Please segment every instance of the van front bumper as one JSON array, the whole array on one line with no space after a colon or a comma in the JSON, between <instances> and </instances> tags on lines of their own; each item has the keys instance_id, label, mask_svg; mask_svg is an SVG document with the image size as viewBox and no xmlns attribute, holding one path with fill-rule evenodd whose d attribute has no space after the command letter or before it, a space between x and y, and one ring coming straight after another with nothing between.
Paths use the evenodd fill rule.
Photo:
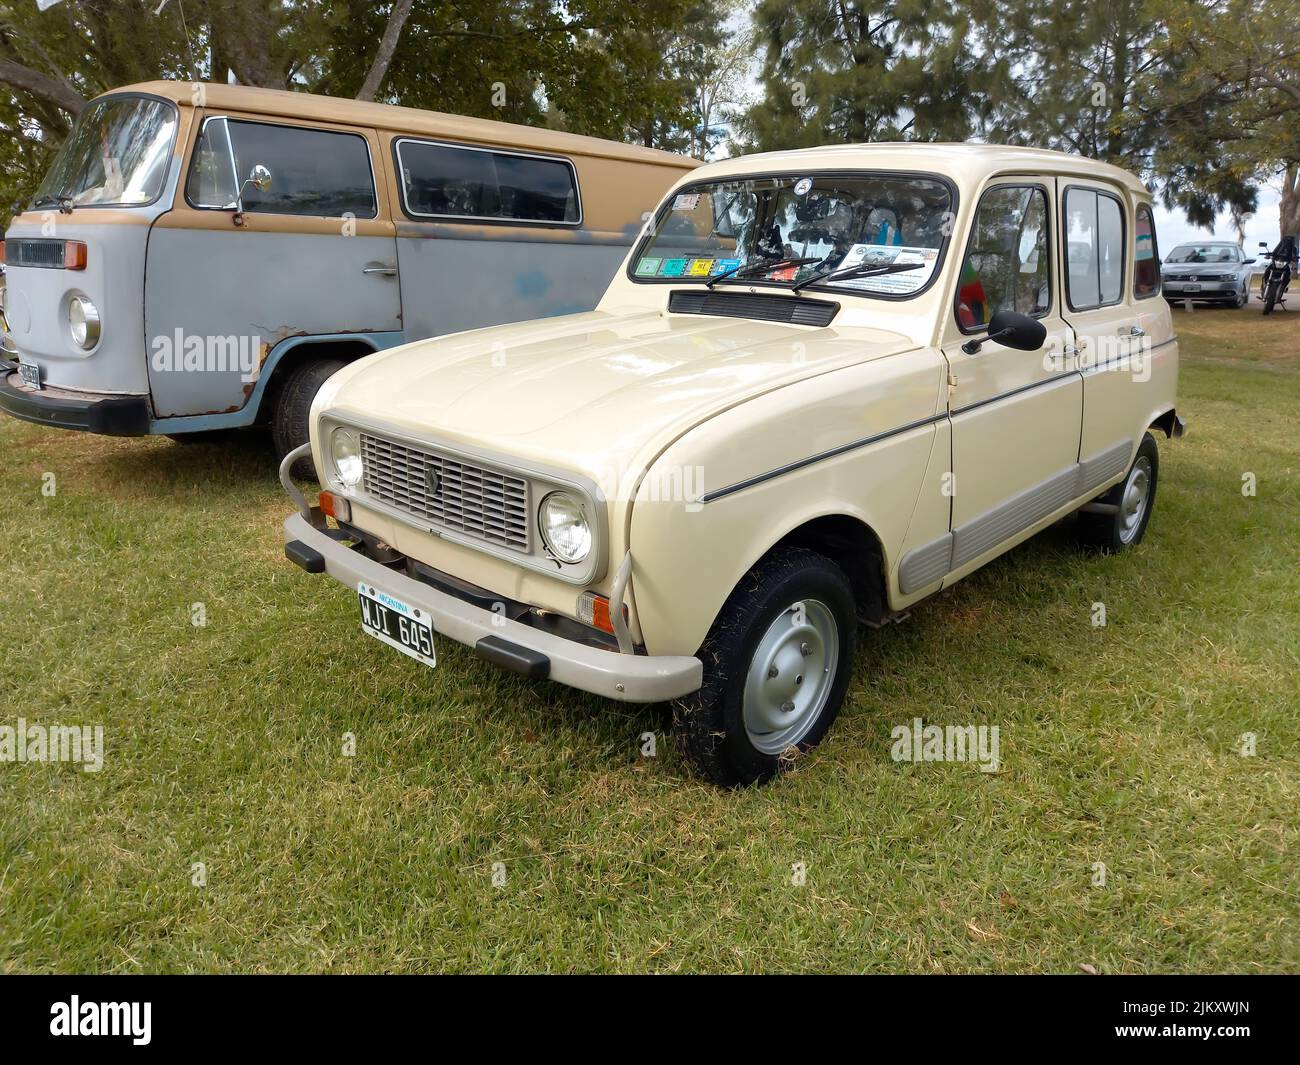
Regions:
<instances>
[{"instance_id":1,"label":"van front bumper","mask_svg":"<svg viewBox=\"0 0 1300 1065\"><path fill-rule=\"evenodd\" d=\"M634 655L596 648L549 633L473 605L390 568L345 545L313 525L299 513L284 520L285 556L308 572L325 572L354 591L363 580L430 614L436 634L470 647L482 658L533 678L545 677L578 689L619 701L647 703L670 700L696 691L702 684L702 663L695 657Z\"/></svg>"},{"instance_id":2,"label":"van front bumper","mask_svg":"<svg viewBox=\"0 0 1300 1065\"><path fill-rule=\"evenodd\" d=\"M34 423L113 436L138 436L149 434L150 412L147 397L78 393L51 387L34 390L25 385L11 362L0 362L0 410L14 417Z\"/></svg>"}]
</instances>

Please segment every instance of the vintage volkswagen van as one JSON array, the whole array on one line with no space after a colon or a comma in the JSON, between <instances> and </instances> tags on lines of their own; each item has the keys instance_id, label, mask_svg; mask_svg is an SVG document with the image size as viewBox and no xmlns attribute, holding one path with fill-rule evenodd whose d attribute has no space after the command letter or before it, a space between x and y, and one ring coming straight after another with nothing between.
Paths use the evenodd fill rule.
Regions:
<instances>
[{"instance_id":1,"label":"vintage volkswagen van","mask_svg":"<svg viewBox=\"0 0 1300 1065\"><path fill-rule=\"evenodd\" d=\"M281 454L307 439L306 413L316 389L334 370L363 355L422 337L591 309L665 188L697 163L672 154L545 130L377 104L234 86L159 82L114 91L88 104L31 204L6 233L5 367L0 377L0 409L32 421L108 434L193 434L271 421Z\"/></svg>"},{"instance_id":2,"label":"vintage volkswagen van","mask_svg":"<svg viewBox=\"0 0 1300 1065\"><path fill-rule=\"evenodd\" d=\"M726 786L767 779L827 733L849 686L857 623L886 623L1059 519L1077 514L1080 539L1107 552L1136 547L1155 506L1159 462L1156 435L1182 435L1175 403L1179 353L1161 283L1150 196L1138 179L1115 167L1054 152L989 146L880 144L783 152L713 163L685 177L668 195L593 312L422 342L356 362L326 382L312 408L310 445L324 488L315 507L284 477L301 510L285 522L286 555L308 572L326 572L357 595L361 631L432 667L438 641L454 641L507 668L624 701L672 700L684 750L703 775Z\"/></svg>"}]
</instances>

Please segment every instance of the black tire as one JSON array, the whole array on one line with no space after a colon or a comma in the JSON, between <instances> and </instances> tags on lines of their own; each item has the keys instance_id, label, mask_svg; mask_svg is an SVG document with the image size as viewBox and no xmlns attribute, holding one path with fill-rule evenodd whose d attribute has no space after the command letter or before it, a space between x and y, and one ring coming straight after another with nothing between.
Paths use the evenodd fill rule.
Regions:
<instances>
[{"instance_id":1,"label":"black tire","mask_svg":"<svg viewBox=\"0 0 1300 1065\"><path fill-rule=\"evenodd\" d=\"M1244 309L1249 303L1249 284L1243 284L1241 291L1231 305L1236 309Z\"/></svg>"},{"instance_id":2,"label":"black tire","mask_svg":"<svg viewBox=\"0 0 1300 1065\"><path fill-rule=\"evenodd\" d=\"M1142 540L1156 503L1159 469L1158 448L1154 437L1146 432L1125 478L1094 502L1116 507L1116 512L1109 514L1079 513L1079 536L1086 546L1107 553L1117 553L1136 547ZM1147 482L1141 513L1135 515L1131 507L1134 497L1131 492L1136 490L1136 480L1144 471Z\"/></svg>"},{"instance_id":3,"label":"black tire","mask_svg":"<svg viewBox=\"0 0 1300 1065\"><path fill-rule=\"evenodd\" d=\"M808 549L793 547L776 550L748 572L729 596L698 654L704 664L704 684L698 692L673 702L673 722L685 754L695 773L720 786L733 787L765 782L790 766L792 752L809 750L821 740L838 714L851 675L856 639L856 614L850 581L836 563ZM782 684L790 685L789 700L779 708L784 712L802 696L806 707L794 711L790 745L778 750L788 730L759 732L757 741L748 728L745 702L748 674L760 648L772 650L768 638L778 633L771 662L781 661L756 682L754 693L771 695ZM802 662L821 664L824 682L805 687ZM834 638L823 638L833 621ZM801 609L805 627L798 625Z\"/></svg>"},{"instance_id":4,"label":"black tire","mask_svg":"<svg viewBox=\"0 0 1300 1065\"><path fill-rule=\"evenodd\" d=\"M348 364L342 359L320 359L296 367L291 370L277 394L271 420L273 441L277 461L282 461L293 449L308 441L310 407L319 389L329 377ZM309 457L297 461L290 471L294 477L309 478L315 475L313 463Z\"/></svg>"},{"instance_id":5,"label":"black tire","mask_svg":"<svg viewBox=\"0 0 1300 1065\"><path fill-rule=\"evenodd\" d=\"M1274 281L1267 286L1264 295L1264 307L1263 312L1266 316L1271 313L1278 300L1280 293L1280 282Z\"/></svg>"}]
</instances>

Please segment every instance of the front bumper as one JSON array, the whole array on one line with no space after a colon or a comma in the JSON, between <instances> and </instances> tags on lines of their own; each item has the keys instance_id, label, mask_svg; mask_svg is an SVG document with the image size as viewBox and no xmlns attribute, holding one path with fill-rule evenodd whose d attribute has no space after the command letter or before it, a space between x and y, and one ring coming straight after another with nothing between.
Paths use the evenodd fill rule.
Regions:
<instances>
[{"instance_id":1,"label":"front bumper","mask_svg":"<svg viewBox=\"0 0 1300 1065\"><path fill-rule=\"evenodd\" d=\"M0 410L20 419L34 423L113 436L144 436L149 432L150 412L147 398L142 396L101 396L81 394L55 388L31 389L24 385L12 363L2 362L0 369Z\"/></svg>"},{"instance_id":2,"label":"front bumper","mask_svg":"<svg viewBox=\"0 0 1300 1065\"><path fill-rule=\"evenodd\" d=\"M702 683L702 663L695 657L633 655L587 646L506 618L466 602L383 565L332 538L326 531L315 527L299 513L284 520L285 555L308 572L325 572L354 591L361 581L372 584L429 613L436 633L472 648L481 658L532 677L545 677L587 692L622 701L644 703L670 700L696 691Z\"/></svg>"},{"instance_id":3,"label":"front bumper","mask_svg":"<svg viewBox=\"0 0 1300 1065\"><path fill-rule=\"evenodd\" d=\"M1162 294L1168 298L1213 299L1235 297L1242 287L1239 281L1190 282L1162 281Z\"/></svg>"}]
</instances>

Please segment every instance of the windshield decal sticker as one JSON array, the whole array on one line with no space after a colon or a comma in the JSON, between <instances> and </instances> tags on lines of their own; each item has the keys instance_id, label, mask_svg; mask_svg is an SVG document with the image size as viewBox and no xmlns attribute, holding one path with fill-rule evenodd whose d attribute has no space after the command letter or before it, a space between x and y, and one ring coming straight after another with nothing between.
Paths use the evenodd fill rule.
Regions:
<instances>
[{"instance_id":1,"label":"windshield decal sticker","mask_svg":"<svg viewBox=\"0 0 1300 1065\"><path fill-rule=\"evenodd\" d=\"M812 189L812 178L804 177L799 180L794 186L793 190L796 196L804 196Z\"/></svg>"},{"instance_id":2,"label":"windshield decal sticker","mask_svg":"<svg viewBox=\"0 0 1300 1065\"><path fill-rule=\"evenodd\" d=\"M714 261L713 259L693 259L688 272L688 276L696 277L707 276L710 274Z\"/></svg>"},{"instance_id":3,"label":"windshield decal sticker","mask_svg":"<svg viewBox=\"0 0 1300 1065\"><path fill-rule=\"evenodd\" d=\"M680 194L675 197L672 209L675 211L694 211L697 207L701 196L697 193Z\"/></svg>"},{"instance_id":4,"label":"windshield decal sticker","mask_svg":"<svg viewBox=\"0 0 1300 1065\"><path fill-rule=\"evenodd\" d=\"M660 276L667 277L679 277L683 275L687 267L688 260L684 259L670 259L664 260Z\"/></svg>"},{"instance_id":5,"label":"windshield decal sticker","mask_svg":"<svg viewBox=\"0 0 1300 1065\"><path fill-rule=\"evenodd\" d=\"M734 269L741 265L741 259L737 258L728 258L724 259L716 260L712 272L714 274L721 274Z\"/></svg>"},{"instance_id":6,"label":"windshield decal sticker","mask_svg":"<svg viewBox=\"0 0 1300 1065\"><path fill-rule=\"evenodd\" d=\"M635 271L637 276L648 277L656 276L663 259L643 257L638 264Z\"/></svg>"},{"instance_id":7,"label":"windshield decal sticker","mask_svg":"<svg viewBox=\"0 0 1300 1065\"><path fill-rule=\"evenodd\" d=\"M839 268L882 266L894 264L920 264L917 269L894 274L830 281L829 285L885 294L909 294L925 286L934 270L938 254L937 249L919 247L885 246L874 244L856 244L849 250Z\"/></svg>"}]
</instances>

